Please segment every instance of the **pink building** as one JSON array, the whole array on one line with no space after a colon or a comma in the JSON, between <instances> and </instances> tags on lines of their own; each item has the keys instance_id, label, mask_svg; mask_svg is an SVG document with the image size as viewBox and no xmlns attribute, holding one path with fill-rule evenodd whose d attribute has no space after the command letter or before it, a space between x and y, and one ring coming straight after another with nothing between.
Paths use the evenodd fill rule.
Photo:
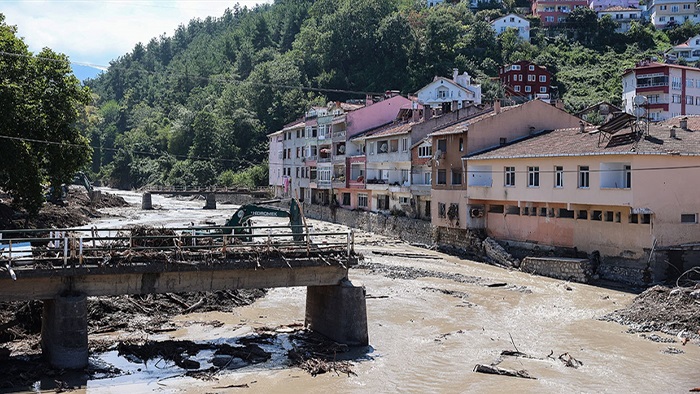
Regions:
<instances>
[{"instance_id":1,"label":"pink building","mask_svg":"<svg viewBox=\"0 0 700 394\"><path fill-rule=\"evenodd\" d=\"M540 18L542 26L546 27L558 24L564 22L570 13L577 8L588 7L588 0L533 0L531 6L532 14Z\"/></svg>"},{"instance_id":2,"label":"pink building","mask_svg":"<svg viewBox=\"0 0 700 394\"><path fill-rule=\"evenodd\" d=\"M469 228L480 228L496 239L573 248L589 253L599 252L603 262L626 262L630 270L636 270L640 281L665 279L673 270L676 275L688 268L699 253L692 248L700 242L698 186L689 180L700 179L700 117L692 117L685 121L675 118L663 123L651 125L648 131L631 128L635 117L622 113L601 127L581 127L541 131L501 147L468 155L465 159L467 175L467 214L465 218Z\"/></svg>"}]
</instances>

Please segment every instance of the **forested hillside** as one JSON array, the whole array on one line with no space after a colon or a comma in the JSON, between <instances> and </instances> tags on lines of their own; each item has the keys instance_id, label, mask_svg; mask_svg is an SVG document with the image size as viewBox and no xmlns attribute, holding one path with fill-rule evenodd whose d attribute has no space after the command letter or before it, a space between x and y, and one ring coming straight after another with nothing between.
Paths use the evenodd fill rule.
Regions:
<instances>
[{"instance_id":1,"label":"forested hillside","mask_svg":"<svg viewBox=\"0 0 700 394\"><path fill-rule=\"evenodd\" d=\"M652 56L669 47L671 41L686 39L698 30L685 24L669 32L656 31L652 26L637 24L626 34L615 34L615 22L609 18L598 21L592 10L576 10L563 28L546 30L536 27L538 20L533 18L532 43L522 42L513 30L496 37L487 21L523 5L514 0L505 1L506 6L472 12L463 4L424 8L415 0L278 0L273 4L250 9L234 7L221 16L191 21L176 28L174 34L157 37L112 62L108 71L88 84L95 99L83 122L95 148L92 171L113 186L127 188L155 184L202 185L219 184L266 184L267 172L264 163L267 150L265 135L299 117L310 104L364 97L362 93L400 90L404 95L415 92L437 75L450 76L454 66L467 71L483 84L487 100L502 94L497 84L488 79L497 75L498 65L524 59L532 60L555 71L560 95L571 112L602 100L620 103L620 73L645 56Z\"/></svg>"}]
</instances>

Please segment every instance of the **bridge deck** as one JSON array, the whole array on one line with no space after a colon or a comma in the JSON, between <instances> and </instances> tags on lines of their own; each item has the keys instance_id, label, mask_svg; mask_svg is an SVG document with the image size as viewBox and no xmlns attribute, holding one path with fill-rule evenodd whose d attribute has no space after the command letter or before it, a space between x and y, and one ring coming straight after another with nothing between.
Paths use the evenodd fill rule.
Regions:
<instances>
[{"instance_id":1,"label":"bridge deck","mask_svg":"<svg viewBox=\"0 0 700 394\"><path fill-rule=\"evenodd\" d=\"M43 230L30 232L31 237L3 239L7 247L0 251L0 260L5 272L0 271L0 301L50 299L66 292L80 292L89 295L110 295L219 290L223 289L334 285L347 276L347 269L358 262L352 248L352 233L306 233L304 241L296 242L289 240L292 233L252 234L259 242L240 243L239 236L217 233L199 234L177 232L172 229L154 229L147 236L142 229L92 230L89 235L71 230ZM24 250L12 252L11 243L32 245L31 256ZM269 231L278 227L265 227Z\"/></svg>"}]
</instances>

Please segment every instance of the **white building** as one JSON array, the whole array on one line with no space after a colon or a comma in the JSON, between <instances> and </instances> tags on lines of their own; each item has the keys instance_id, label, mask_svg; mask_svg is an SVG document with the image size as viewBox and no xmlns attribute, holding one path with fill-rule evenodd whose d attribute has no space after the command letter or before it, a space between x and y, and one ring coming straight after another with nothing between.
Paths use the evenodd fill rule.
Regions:
<instances>
[{"instance_id":1,"label":"white building","mask_svg":"<svg viewBox=\"0 0 700 394\"><path fill-rule=\"evenodd\" d=\"M700 69L692 67L646 61L642 61L633 69L626 70L622 77L623 88L622 97L622 106L627 113L633 113L635 109L635 96L644 96L646 100L643 107L647 117L654 121L659 121L682 115L700 115Z\"/></svg>"},{"instance_id":2,"label":"white building","mask_svg":"<svg viewBox=\"0 0 700 394\"><path fill-rule=\"evenodd\" d=\"M481 104L481 85L473 83L471 78L466 71L461 76L456 68L453 71L453 77L451 80L443 77L437 77L430 83L424 87L415 94L418 98L418 102L423 105L433 108L442 108L444 112L449 112L464 108L471 104Z\"/></svg>"},{"instance_id":3,"label":"white building","mask_svg":"<svg viewBox=\"0 0 700 394\"><path fill-rule=\"evenodd\" d=\"M524 40L529 42L530 38L530 22L523 18L515 14L512 13L494 20L490 23L497 35L504 33L508 28L512 28L517 30L520 38Z\"/></svg>"},{"instance_id":4,"label":"white building","mask_svg":"<svg viewBox=\"0 0 700 394\"><path fill-rule=\"evenodd\" d=\"M636 21L640 21L642 13L641 9L629 7L614 6L597 11L598 18L600 19L609 14L610 18L621 25L616 30L616 32L621 33L629 31L632 22Z\"/></svg>"},{"instance_id":5,"label":"white building","mask_svg":"<svg viewBox=\"0 0 700 394\"><path fill-rule=\"evenodd\" d=\"M694 62L700 60L700 35L691 38L685 42L674 47L666 53L670 58L674 60L679 59L683 59L690 62Z\"/></svg>"},{"instance_id":6,"label":"white building","mask_svg":"<svg viewBox=\"0 0 700 394\"><path fill-rule=\"evenodd\" d=\"M589 8L597 12L606 9L613 7L632 8L639 8L639 0L589 0Z\"/></svg>"},{"instance_id":7,"label":"white building","mask_svg":"<svg viewBox=\"0 0 700 394\"><path fill-rule=\"evenodd\" d=\"M648 5L648 12L651 23L658 28L663 28L683 23L688 20L694 23L700 22L700 18L695 0L651 0Z\"/></svg>"}]
</instances>

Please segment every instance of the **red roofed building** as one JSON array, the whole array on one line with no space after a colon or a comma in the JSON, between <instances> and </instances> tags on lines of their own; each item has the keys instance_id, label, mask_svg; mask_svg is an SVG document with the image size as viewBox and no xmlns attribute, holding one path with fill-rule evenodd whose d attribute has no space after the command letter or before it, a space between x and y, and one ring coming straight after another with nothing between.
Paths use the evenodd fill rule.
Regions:
<instances>
[{"instance_id":1,"label":"red roofed building","mask_svg":"<svg viewBox=\"0 0 700 394\"><path fill-rule=\"evenodd\" d=\"M499 67L499 78L500 82L505 89L506 97L510 98L518 102L528 101L537 98L550 103L552 96L552 74L544 67L525 60Z\"/></svg>"},{"instance_id":2,"label":"red roofed building","mask_svg":"<svg viewBox=\"0 0 700 394\"><path fill-rule=\"evenodd\" d=\"M570 13L577 8L588 7L588 0L533 0L531 6L532 14L540 18L542 26L546 27L555 25L564 22Z\"/></svg>"}]
</instances>

